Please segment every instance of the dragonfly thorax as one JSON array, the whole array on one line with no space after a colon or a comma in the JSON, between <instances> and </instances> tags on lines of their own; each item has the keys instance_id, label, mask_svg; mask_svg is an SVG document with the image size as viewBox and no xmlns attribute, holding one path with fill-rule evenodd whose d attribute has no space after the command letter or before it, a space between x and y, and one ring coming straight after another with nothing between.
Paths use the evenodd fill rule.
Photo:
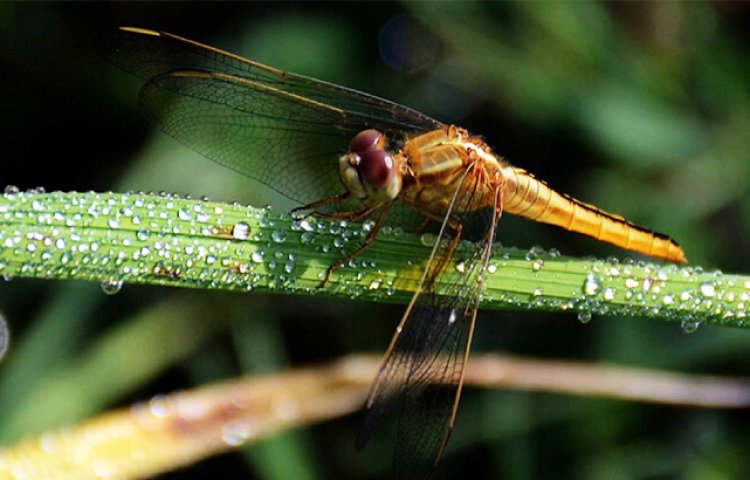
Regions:
<instances>
[{"instance_id":1,"label":"dragonfly thorax","mask_svg":"<svg viewBox=\"0 0 750 480\"><path fill-rule=\"evenodd\" d=\"M401 178L399 174L399 167L394 157L384 148L385 140L383 134L375 130L364 130L355 136L350 145L349 152L339 158L339 174L344 187L359 199L371 204L383 203L394 199L399 195L401 187Z\"/></svg>"}]
</instances>

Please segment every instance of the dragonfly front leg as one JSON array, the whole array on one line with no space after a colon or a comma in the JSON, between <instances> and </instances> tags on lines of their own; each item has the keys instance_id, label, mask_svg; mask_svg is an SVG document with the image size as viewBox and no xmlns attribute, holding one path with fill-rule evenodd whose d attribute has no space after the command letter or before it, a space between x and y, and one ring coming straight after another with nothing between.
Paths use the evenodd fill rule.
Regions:
<instances>
[{"instance_id":1,"label":"dragonfly front leg","mask_svg":"<svg viewBox=\"0 0 750 480\"><path fill-rule=\"evenodd\" d=\"M293 216L299 212L311 211L309 214L316 218L332 220L343 220L358 221L369 216L383 205L381 203L377 203L360 210L341 211L328 213L316 209L326 205L331 205L345 201L351 198L351 192L345 192L340 194L330 196L303 206L292 209L290 212Z\"/></svg>"},{"instance_id":2,"label":"dragonfly front leg","mask_svg":"<svg viewBox=\"0 0 750 480\"><path fill-rule=\"evenodd\" d=\"M374 241L383 225L392 206L393 202L390 202L384 205L374 225L362 245L353 252L341 258L327 269L325 279L320 283L320 288L325 287L332 277L334 271L344 265L367 249ZM368 208L368 215L372 213L379 206L372 208ZM354 216L362 212L353 212Z\"/></svg>"},{"instance_id":3,"label":"dragonfly front leg","mask_svg":"<svg viewBox=\"0 0 750 480\"><path fill-rule=\"evenodd\" d=\"M319 212L317 209L323 206L339 203L349 199L353 195L349 191L338 194L329 196L306 205L294 208L289 213L296 217L299 212L306 212L310 211L315 216L324 216L324 212Z\"/></svg>"},{"instance_id":4,"label":"dragonfly front leg","mask_svg":"<svg viewBox=\"0 0 750 480\"><path fill-rule=\"evenodd\" d=\"M358 221L369 216L383 205L381 204L377 204L358 211L350 211L327 213L313 212L313 215L320 218L335 220L341 220Z\"/></svg>"}]
</instances>

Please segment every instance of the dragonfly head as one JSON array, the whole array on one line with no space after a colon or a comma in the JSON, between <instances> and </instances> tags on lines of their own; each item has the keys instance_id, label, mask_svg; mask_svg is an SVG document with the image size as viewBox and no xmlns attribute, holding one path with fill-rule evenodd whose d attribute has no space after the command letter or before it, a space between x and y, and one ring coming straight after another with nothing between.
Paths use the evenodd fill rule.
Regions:
<instances>
[{"instance_id":1,"label":"dragonfly head","mask_svg":"<svg viewBox=\"0 0 750 480\"><path fill-rule=\"evenodd\" d=\"M375 203L385 202L396 198L400 191L401 185L398 167L394 158L385 148L385 136L377 130L369 129L358 133L350 144L348 153L339 157L339 174L344 186L359 199Z\"/></svg>"}]
</instances>

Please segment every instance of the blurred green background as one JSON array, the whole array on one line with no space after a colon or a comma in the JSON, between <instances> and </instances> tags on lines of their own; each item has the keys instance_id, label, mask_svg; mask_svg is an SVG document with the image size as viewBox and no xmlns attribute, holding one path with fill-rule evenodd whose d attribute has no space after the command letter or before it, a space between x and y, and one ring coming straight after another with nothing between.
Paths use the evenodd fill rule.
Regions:
<instances>
[{"instance_id":1,"label":"blurred green background","mask_svg":"<svg viewBox=\"0 0 750 480\"><path fill-rule=\"evenodd\" d=\"M135 99L139 82L105 63L95 52L96 36L121 24L171 31L282 68L387 97L480 134L503 155L559 189L678 239L693 265L744 273L750 271L750 29L750 3L597 3L528 2L486 3L172 3L0 3L0 181L25 189L43 185L48 190L154 190L289 208L262 186L211 163L152 129L140 116ZM272 371L332 359L351 352L383 352L403 307L338 300L221 293L127 286L117 296L104 296L98 285L16 279L1 286L0 307L12 328L12 347L0 367L0 441L3 445L22 436L155 395L245 373ZM467 389L442 469L446 477L523 478L741 478L750 468L750 416L744 411L728 412L658 406L567 396ZM582 326L574 315L481 313L473 350L672 369L683 372L750 375L750 331L704 327L687 336L677 324L599 317ZM353 452L358 416L351 416L283 436L163 477L178 479L220 474L229 478L389 478L392 438L382 434L359 456ZM506 246L556 248L569 255L630 256L621 250L567 232L505 216L498 234Z\"/></svg>"}]
</instances>

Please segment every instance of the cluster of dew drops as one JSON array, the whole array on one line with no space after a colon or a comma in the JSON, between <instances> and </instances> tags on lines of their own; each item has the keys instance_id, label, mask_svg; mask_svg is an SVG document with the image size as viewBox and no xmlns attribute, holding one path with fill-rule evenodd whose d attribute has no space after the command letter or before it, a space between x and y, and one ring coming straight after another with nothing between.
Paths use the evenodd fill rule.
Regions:
<instances>
[{"instance_id":1,"label":"cluster of dew drops","mask_svg":"<svg viewBox=\"0 0 750 480\"><path fill-rule=\"evenodd\" d=\"M5 197L28 207L13 213L8 205L2 207L0 215L27 217L25 223L39 227L11 233L0 240L5 248L21 248L32 254L41 249L41 262L31 261L22 266L23 273L48 276L74 271L105 279L100 286L105 294L117 294L125 281L149 275L171 281L192 280L211 286L229 286L249 290L259 285L271 289L279 287L295 288L298 257L313 248L331 257L331 263L363 242L375 224L371 220L352 225L345 220L331 221L308 218L297 219L289 226L285 217L266 207L261 209L234 204L230 208L201 197L201 202L185 203L190 197L167 193L148 194L143 192L66 194L55 192L44 195L42 189L23 192L9 186ZM377 267L375 261L357 257L342 267L357 269L353 280L339 287L355 293L367 274L365 290L393 294L392 282ZM325 268L320 268L315 278L298 288L314 290L325 277ZM399 234L395 229L384 227L381 233L387 235ZM91 234L91 226L98 226L108 231ZM48 267L59 260L46 274L38 269ZM215 241L217 237L226 241L223 245ZM0 274L5 266L0 263Z\"/></svg>"},{"instance_id":2,"label":"cluster of dew drops","mask_svg":"<svg viewBox=\"0 0 750 480\"><path fill-rule=\"evenodd\" d=\"M744 322L747 315L746 307L750 299L750 280L738 277L724 276L721 271L706 272L700 267L679 266L672 264L658 264L627 258L623 260L610 256L607 260L587 259L589 272L580 286L570 292L567 299L545 298L544 288L540 286L533 291L531 305L555 309L576 311L579 322L588 323L594 315L612 313L613 305L618 305L617 312L641 316L664 316L680 321L681 329L686 333L694 333L706 317L720 317L729 322L740 324ZM531 272L539 272L545 268L544 258L555 258L561 255L555 248L547 251L539 247L533 247L522 255L526 265L530 262ZM491 263L488 267L488 274L494 274L499 269L508 265L511 254L503 252L501 264Z\"/></svg>"},{"instance_id":3,"label":"cluster of dew drops","mask_svg":"<svg viewBox=\"0 0 750 480\"><path fill-rule=\"evenodd\" d=\"M64 194L57 192L44 195L40 189L21 193L16 187L7 187L4 198L14 200L15 212L10 204L0 205L0 216L25 224L27 228L4 233L0 239L0 248L18 249L18 258L39 256L21 265L20 273L52 277L74 272L105 279L101 284L103 293L114 294L120 291L123 281L149 275L174 281L196 279L203 284L217 285L235 282L247 289L264 279L265 271L254 273L255 265L264 263L265 269L284 273L273 278L281 282L290 281L286 276L295 270L296 253L289 251L279 251L270 259L264 258L264 251L255 248L258 240L265 235L269 244L283 244L286 239L285 230L251 229L251 223L265 227L264 219L270 216L269 211L233 204L231 211L224 212L226 206L201 198L201 202L186 203L189 197L166 193L148 194L139 192L119 194L109 193ZM227 218L237 218L231 225L223 225ZM0 264L0 274L7 266L7 260ZM215 242L216 238L224 239L225 243ZM242 242L251 239L255 242Z\"/></svg>"},{"instance_id":4,"label":"cluster of dew drops","mask_svg":"<svg viewBox=\"0 0 750 480\"><path fill-rule=\"evenodd\" d=\"M362 243L374 226L371 220L352 225L345 220L296 219L288 228L268 207L261 209L232 204L233 211L224 212L224 205L203 201L187 204L176 200L190 198L167 193L83 194L44 194L42 189L21 192L13 186L5 188L5 197L29 206L21 211L12 211L9 205L0 205L0 217L21 219L38 228L4 233L0 239L0 249L23 249L48 263L59 255L58 269L86 269L107 279L100 284L104 293L119 293L124 280L144 273L177 281L189 275L204 284L219 286L229 284L249 290L259 283L270 288L295 286L298 255L316 248L333 262ZM536 306L576 311L581 322L588 322L594 314L607 314L614 301L638 315L659 315L663 309L681 321L684 332L694 332L707 315L716 316L738 323L744 322L747 302L750 298L750 280L739 285L719 272L705 273L700 267L662 266L630 259L610 259L589 261L590 271L581 285L561 300L545 294L543 284L533 290L532 303ZM341 267L355 270L338 287L355 298L365 291L390 295L394 294L393 277L385 275L367 255L360 255ZM521 257L532 273L545 270L545 259L559 258L560 252L533 247ZM499 261L490 262L485 272L488 276L507 267L513 256L504 251ZM95 225L111 229L103 236L84 238L85 227ZM419 239L424 246L434 245L436 235L425 233ZM399 229L385 226L379 235L406 235ZM473 245L462 242L457 251L469 251ZM39 268L37 263L29 262L20 270ZM7 268L7 260L0 260L0 275ZM317 282L325 278L325 269L319 269ZM459 261L455 266L460 272L468 267ZM314 290L316 281L299 289ZM217 236L228 241L222 244L213 241ZM680 288L668 287L670 282L679 282ZM57 211L50 210L48 204L56 205ZM133 231L139 243L135 245L132 236Z\"/></svg>"}]
</instances>

